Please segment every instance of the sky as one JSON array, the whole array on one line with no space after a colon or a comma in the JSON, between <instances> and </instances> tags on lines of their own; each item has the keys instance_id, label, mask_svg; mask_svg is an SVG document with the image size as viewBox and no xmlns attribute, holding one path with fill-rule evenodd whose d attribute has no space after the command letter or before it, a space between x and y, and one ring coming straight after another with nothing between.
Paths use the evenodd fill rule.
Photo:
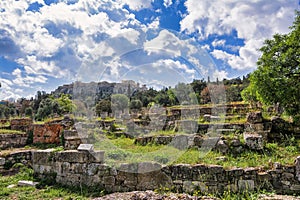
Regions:
<instances>
[{"instance_id":1,"label":"sky","mask_svg":"<svg viewBox=\"0 0 300 200\"><path fill-rule=\"evenodd\" d=\"M284 34L289 32L289 28L292 24L295 16L295 10L299 10L299 0L141 0L0 0L0 81L2 86L0 90L0 99L27 97L34 96L38 90L49 92L54 90L60 85L67 84L77 81L89 82L94 81L111 81L118 82L130 79L155 88L173 86L179 82L190 82L194 79L200 79L210 77L211 80L227 78L241 77L256 69L256 62L261 54L258 49L262 46L265 39L271 38L276 33Z\"/></svg>"}]
</instances>

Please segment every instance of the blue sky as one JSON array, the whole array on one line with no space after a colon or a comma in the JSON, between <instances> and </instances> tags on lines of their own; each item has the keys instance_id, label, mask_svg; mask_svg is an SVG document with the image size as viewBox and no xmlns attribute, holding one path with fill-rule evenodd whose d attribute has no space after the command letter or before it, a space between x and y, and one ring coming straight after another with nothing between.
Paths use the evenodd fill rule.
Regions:
<instances>
[{"instance_id":1,"label":"blue sky","mask_svg":"<svg viewBox=\"0 0 300 200\"><path fill-rule=\"evenodd\" d=\"M262 45L264 40L276 33L287 33L294 18L294 11L299 9L299 0L234 0L230 1L212 0L68 0L1 0L0 5L0 81L2 85L0 89L0 99L27 97L33 96L39 90L52 91L60 85L70 83L78 80L87 82L92 81L120 81L124 79L131 79L155 87L172 86L178 82L189 82L195 79L202 78L221 79L242 76L256 69L256 61L260 54L258 50Z\"/></svg>"}]
</instances>

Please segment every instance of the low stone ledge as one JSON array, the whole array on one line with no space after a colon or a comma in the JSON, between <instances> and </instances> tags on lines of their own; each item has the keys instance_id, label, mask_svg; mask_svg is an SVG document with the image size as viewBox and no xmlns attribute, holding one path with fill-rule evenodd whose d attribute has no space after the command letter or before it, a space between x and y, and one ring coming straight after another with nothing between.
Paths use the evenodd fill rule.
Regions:
<instances>
[{"instance_id":1,"label":"low stone ledge","mask_svg":"<svg viewBox=\"0 0 300 200\"><path fill-rule=\"evenodd\" d=\"M0 149L4 149L13 148L23 147L26 146L28 135L25 133L12 133L10 134L0 134Z\"/></svg>"},{"instance_id":2,"label":"low stone ledge","mask_svg":"<svg viewBox=\"0 0 300 200\"><path fill-rule=\"evenodd\" d=\"M56 161L61 162L80 163L91 163L96 162L103 163L104 161L104 151L91 152L72 150L66 150L68 151L57 152L54 157Z\"/></svg>"}]
</instances>

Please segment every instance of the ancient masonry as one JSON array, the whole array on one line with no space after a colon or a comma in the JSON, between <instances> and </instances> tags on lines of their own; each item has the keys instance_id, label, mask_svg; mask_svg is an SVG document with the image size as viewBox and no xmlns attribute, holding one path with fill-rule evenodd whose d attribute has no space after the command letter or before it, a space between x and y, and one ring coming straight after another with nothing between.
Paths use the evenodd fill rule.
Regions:
<instances>
[{"instance_id":1,"label":"ancient masonry","mask_svg":"<svg viewBox=\"0 0 300 200\"><path fill-rule=\"evenodd\" d=\"M169 166L162 166L159 164L150 162L123 164L118 167L110 166L104 163L104 152L100 151L70 150L58 152L54 150L38 150L15 153L0 159L0 163L4 165L9 162L11 165L16 162L22 162L32 166L36 174L40 177L50 176L58 183L70 186L88 186L106 190L108 192L120 192L138 190L152 190L162 188L168 188L178 192L185 192L192 193L196 191L206 193L213 193L227 191L241 191L245 190L249 191L254 190L265 189L268 191L276 191L276 193L295 194L300 194L300 157L296 158L295 165L287 166L283 166L278 163L274 163L273 169L263 172L256 168L248 168L244 169L238 168L227 170L220 166L212 165L193 165L181 164Z\"/></svg>"}]
</instances>

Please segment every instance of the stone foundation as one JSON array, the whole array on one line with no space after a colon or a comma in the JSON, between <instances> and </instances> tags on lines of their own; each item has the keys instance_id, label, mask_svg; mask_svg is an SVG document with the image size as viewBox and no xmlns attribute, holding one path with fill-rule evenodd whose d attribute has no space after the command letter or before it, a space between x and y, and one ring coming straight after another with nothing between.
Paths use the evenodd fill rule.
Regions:
<instances>
[{"instance_id":1,"label":"stone foundation","mask_svg":"<svg viewBox=\"0 0 300 200\"><path fill-rule=\"evenodd\" d=\"M300 162L296 162L296 165L290 166L285 166L275 163L273 169L262 172L255 168L249 168L243 169L239 168L227 170L220 166L213 165L209 166L200 164L194 165L181 164L164 167L156 163L145 162L141 163L123 164L119 167L114 167L104 164L103 156L103 152L100 152L100 158L96 158L91 154L74 150L61 152L45 151L33 151L33 166L35 173L42 177L51 174L56 174L55 181L64 185L75 186L80 186L84 185L104 189L109 192L121 192L139 190L152 190L160 188L169 188L177 192L185 192L192 193L196 191L207 193L221 193L224 191L249 191L259 189L264 189L268 191L276 191L277 193L296 194L300 194L300 183L298 179L300 172Z\"/></svg>"},{"instance_id":2,"label":"stone foundation","mask_svg":"<svg viewBox=\"0 0 300 200\"><path fill-rule=\"evenodd\" d=\"M33 125L33 120L28 118L23 118L19 119L11 119L10 121L11 129L14 130L23 131L25 132L30 130L32 123Z\"/></svg>"},{"instance_id":3,"label":"stone foundation","mask_svg":"<svg viewBox=\"0 0 300 200\"><path fill-rule=\"evenodd\" d=\"M33 127L33 143L42 143L47 144L54 143L58 144L60 143L60 139L61 133L63 129L62 125L57 123L53 123L49 124L34 124Z\"/></svg>"},{"instance_id":4,"label":"stone foundation","mask_svg":"<svg viewBox=\"0 0 300 200\"><path fill-rule=\"evenodd\" d=\"M18 133L14 134L0 134L0 149L4 149L13 148L22 147L26 146L27 140L27 135L26 133L20 134L21 133Z\"/></svg>"}]
</instances>

